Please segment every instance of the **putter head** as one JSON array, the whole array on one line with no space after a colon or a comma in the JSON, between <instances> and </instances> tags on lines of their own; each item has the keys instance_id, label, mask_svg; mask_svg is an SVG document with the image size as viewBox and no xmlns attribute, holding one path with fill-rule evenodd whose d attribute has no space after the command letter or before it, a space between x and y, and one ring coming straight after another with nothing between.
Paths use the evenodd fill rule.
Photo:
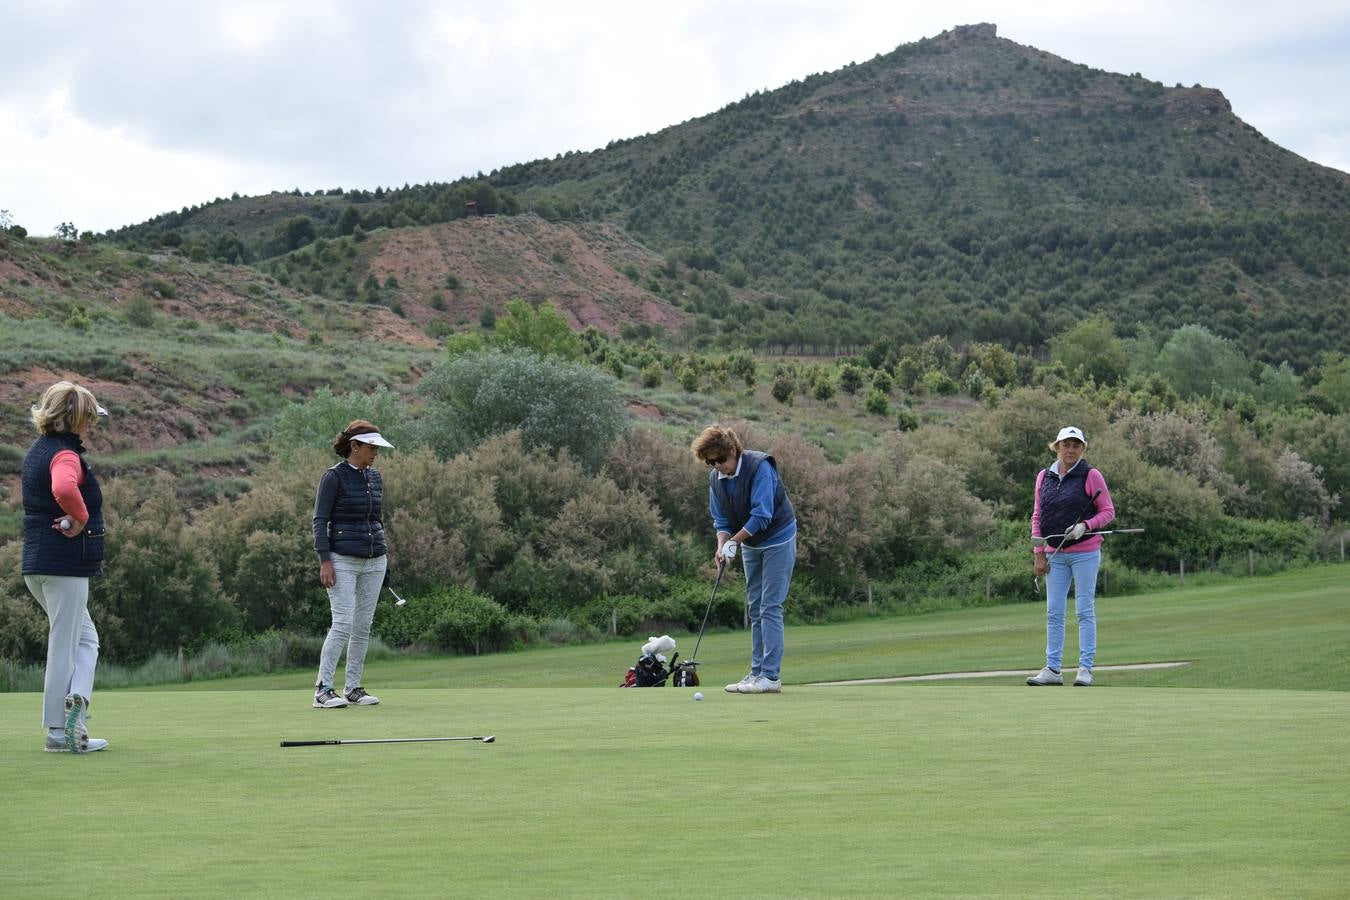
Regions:
<instances>
[{"instance_id":1,"label":"putter head","mask_svg":"<svg viewBox=\"0 0 1350 900\"><path fill-rule=\"evenodd\" d=\"M407 601L403 599L399 599L395 602L396 607L401 607L405 605Z\"/></svg>"},{"instance_id":2,"label":"putter head","mask_svg":"<svg viewBox=\"0 0 1350 900\"><path fill-rule=\"evenodd\" d=\"M495 736L490 735L482 738L482 743L493 743L495 740Z\"/></svg>"}]
</instances>

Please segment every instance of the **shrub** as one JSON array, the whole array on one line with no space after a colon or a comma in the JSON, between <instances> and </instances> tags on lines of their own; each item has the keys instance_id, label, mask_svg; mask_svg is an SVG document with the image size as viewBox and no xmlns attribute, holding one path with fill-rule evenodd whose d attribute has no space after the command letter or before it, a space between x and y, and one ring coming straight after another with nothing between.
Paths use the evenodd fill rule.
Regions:
<instances>
[{"instance_id":1,"label":"shrub","mask_svg":"<svg viewBox=\"0 0 1350 900\"><path fill-rule=\"evenodd\" d=\"M125 315L127 322L136 327L149 328L154 325L156 311L148 298L142 295L136 295L128 304Z\"/></svg>"},{"instance_id":2,"label":"shrub","mask_svg":"<svg viewBox=\"0 0 1350 900\"><path fill-rule=\"evenodd\" d=\"M164 299L173 299L176 295L176 287L171 283L159 278L154 278L146 281L143 285L143 289L146 295L153 296L157 296Z\"/></svg>"},{"instance_id":3,"label":"shrub","mask_svg":"<svg viewBox=\"0 0 1350 900\"><path fill-rule=\"evenodd\" d=\"M513 645L509 628L509 618L506 608L485 596L462 590L448 590L435 596L441 598L433 601L440 608L431 626L418 638L433 649L479 654L492 651L510 649ZM411 601L404 609L412 606Z\"/></svg>"},{"instance_id":4,"label":"shrub","mask_svg":"<svg viewBox=\"0 0 1350 900\"><path fill-rule=\"evenodd\" d=\"M102 643L111 656L123 660L140 660L157 650L170 650L179 646L196 647L237 629L238 615L232 603L222 592L208 550L210 545L197 539L181 514L171 481L164 476L151 483L149 497L132 499L128 485L112 480L105 491L105 512L108 534L104 572L90 605L110 614L105 621L96 613Z\"/></svg>"},{"instance_id":5,"label":"shrub","mask_svg":"<svg viewBox=\"0 0 1350 900\"><path fill-rule=\"evenodd\" d=\"M625 414L613 378L589 366L540 356L528 351L467 353L437 365L420 382L416 391L428 402L423 431L426 442L444 456L450 456L485 438L515 430L526 448L542 447L556 453L564 450L591 470L603 459L626 426Z\"/></svg>"}]
</instances>

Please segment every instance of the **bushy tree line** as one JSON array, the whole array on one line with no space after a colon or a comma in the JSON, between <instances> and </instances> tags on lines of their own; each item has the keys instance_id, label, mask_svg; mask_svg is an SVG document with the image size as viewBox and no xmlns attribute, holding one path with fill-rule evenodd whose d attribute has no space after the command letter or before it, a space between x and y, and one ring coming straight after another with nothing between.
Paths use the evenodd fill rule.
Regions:
<instances>
[{"instance_id":1,"label":"bushy tree line","mask_svg":"<svg viewBox=\"0 0 1350 900\"><path fill-rule=\"evenodd\" d=\"M477 652L606 628L612 614L624 629L697 625L713 546L707 514L707 470L687 452L691 435L626 425L614 380L594 366L524 349L450 353L409 400L382 391L340 396L322 390L277 417L272 439L273 461L243 494L185 515L167 474L143 483L111 478L106 493L110 534L106 575L95 585L93 606L107 654L119 660L279 629L321 634L329 619L326 597L318 585L310 524L318 474L335 460L326 445L352 417L374 420L399 448L383 456L392 581L419 609L404 618L382 608L376 629L392 643ZM774 452L800 515L800 562L794 616L821 616L868 593L917 604L924 590L955 590L975 578L1013 598L1026 595L1027 527L1034 474L1052 459L1045 442L1066 421L1089 434L1088 458L1108 477L1122 527L1146 527L1148 538L1111 544L1112 559L1146 571L1241 557L1251 548L1289 558L1307 558L1319 531L1336 514L1350 465L1350 411L1318 407L1337 402L1341 359L1326 361L1327 398L1289 408L1259 406L1254 417L1212 395L1188 401L1149 388L1068 375L1070 356L1035 368L993 346L954 347L936 339L912 346L878 345L836 368L842 390L911 391L939 376L966 385L971 366L989 374L983 398L953 422L895 429L871 447L834 461L811 442L749 422L736 424L746 445ZM17 576L18 541L0 547L0 656L40 660L46 625ZM599 359L645 354L684 366L715 367L709 360L604 342L592 334L581 337L583 352ZM547 328L521 328L522 342L554 343ZM761 368L750 358L718 360L728 372ZM826 366L785 364L797 376L825 377ZM718 607L717 622L738 622L737 606Z\"/></svg>"}]
</instances>

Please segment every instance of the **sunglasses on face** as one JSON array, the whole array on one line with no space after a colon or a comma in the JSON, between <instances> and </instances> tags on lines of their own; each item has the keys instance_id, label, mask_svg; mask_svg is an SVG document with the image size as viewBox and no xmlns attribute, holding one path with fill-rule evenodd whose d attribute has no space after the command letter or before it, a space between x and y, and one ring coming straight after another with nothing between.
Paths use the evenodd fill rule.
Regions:
<instances>
[{"instance_id":1,"label":"sunglasses on face","mask_svg":"<svg viewBox=\"0 0 1350 900\"><path fill-rule=\"evenodd\" d=\"M704 459L705 463L709 466L717 466L723 464L729 458L725 455L714 459Z\"/></svg>"}]
</instances>

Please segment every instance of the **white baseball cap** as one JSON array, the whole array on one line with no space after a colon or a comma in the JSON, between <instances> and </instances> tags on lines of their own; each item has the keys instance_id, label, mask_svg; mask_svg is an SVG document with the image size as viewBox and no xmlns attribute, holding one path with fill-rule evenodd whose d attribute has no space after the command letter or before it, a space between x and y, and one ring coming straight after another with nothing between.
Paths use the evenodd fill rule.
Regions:
<instances>
[{"instance_id":1,"label":"white baseball cap","mask_svg":"<svg viewBox=\"0 0 1350 900\"><path fill-rule=\"evenodd\" d=\"M1087 443L1082 431L1078 427L1067 426L1060 429L1055 439L1048 445L1051 450L1056 449L1057 444L1061 441L1068 438L1073 438L1078 440L1083 443L1085 448Z\"/></svg>"},{"instance_id":2,"label":"white baseball cap","mask_svg":"<svg viewBox=\"0 0 1350 900\"><path fill-rule=\"evenodd\" d=\"M382 435L377 432L371 432L351 436L350 441L357 442L392 449L394 445L388 442Z\"/></svg>"}]
</instances>

